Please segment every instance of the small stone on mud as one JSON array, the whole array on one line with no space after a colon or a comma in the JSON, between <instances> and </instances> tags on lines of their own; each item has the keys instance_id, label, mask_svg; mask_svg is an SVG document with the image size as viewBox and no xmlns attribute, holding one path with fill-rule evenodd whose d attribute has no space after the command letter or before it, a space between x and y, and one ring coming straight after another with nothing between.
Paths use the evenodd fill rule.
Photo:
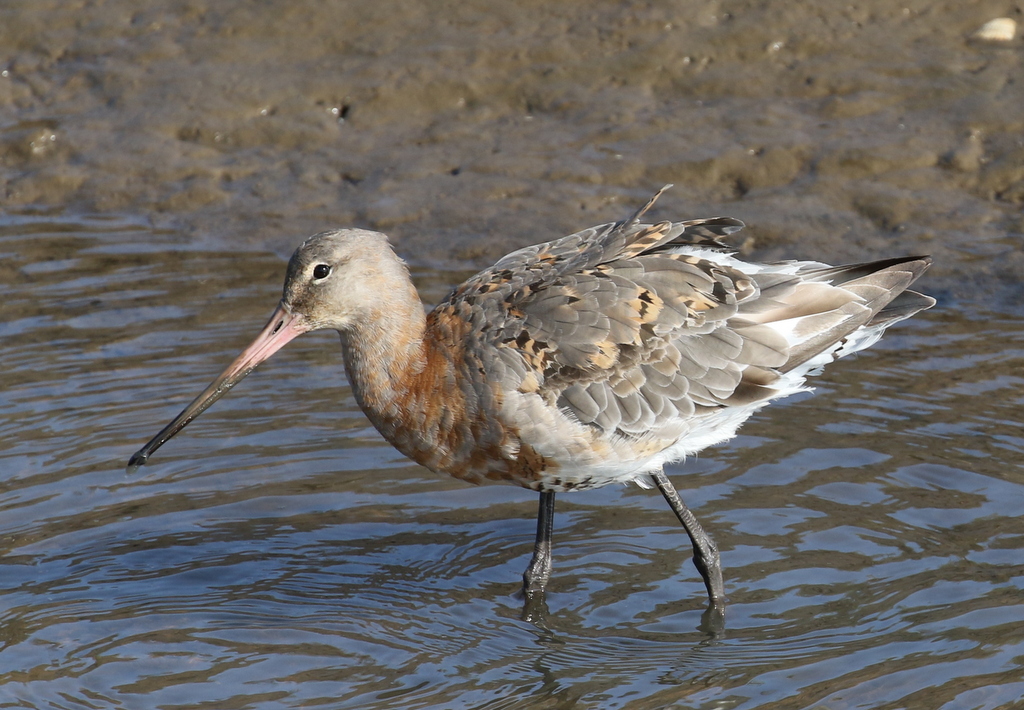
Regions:
<instances>
[{"instance_id":1,"label":"small stone on mud","mask_svg":"<svg viewBox=\"0 0 1024 710\"><path fill-rule=\"evenodd\" d=\"M972 36L972 38L989 41L1012 41L1016 35L1016 22L1013 18L1001 17L990 20L980 27Z\"/></svg>"}]
</instances>

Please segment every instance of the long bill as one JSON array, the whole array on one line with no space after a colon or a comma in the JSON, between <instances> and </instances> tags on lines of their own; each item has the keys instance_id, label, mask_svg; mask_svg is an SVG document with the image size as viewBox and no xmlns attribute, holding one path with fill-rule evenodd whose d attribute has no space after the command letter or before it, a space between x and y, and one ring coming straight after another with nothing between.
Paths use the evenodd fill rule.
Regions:
<instances>
[{"instance_id":1,"label":"long bill","mask_svg":"<svg viewBox=\"0 0 1024 710\"><path fill-rule=\"evenodd\" d=\"M194 400L171 422L129 459L126 472L132 473L148 461L149 456L220 398L264 361L297 336L311 329L302 315L291 311L290 307L282 301L263 330L251 344Z\"/></svg>"}]
</instances>

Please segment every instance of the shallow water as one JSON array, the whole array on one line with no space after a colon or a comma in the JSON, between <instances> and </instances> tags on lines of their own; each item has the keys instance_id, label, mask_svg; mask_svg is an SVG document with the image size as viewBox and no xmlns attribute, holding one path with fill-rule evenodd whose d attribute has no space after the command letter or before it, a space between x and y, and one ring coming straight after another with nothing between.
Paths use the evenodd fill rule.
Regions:
<instances>
[{"instance_id":1,"label":"shallow water","mask_svg":"<svg viewBox=\"0 0 1024 710\"><path fill-rule=\"evenodd\" d=\"M686 538L657 492L617 486L558 497L549 613L535 623L522 620L518 583L532 548L536 495L506 486L471 487L411 465L384 443L358 411L345 381L336 336L316 333L294 342L166 446L136 476L123 473L127 457L179 411L258 331L278 299L284 264L275 254L197 248L128 218L5 217L0 230L3 366L0 377L0 707L37 708L665 708L1006 708L1024 696L1023 558L1024 442L1018 419L1024 400L1024 316L950 301L895 328L874 349L832 366L811 393L762 410L730 443L669 470L679 490L721 546L730 605L723 635L699 630L705 596ZM465 274L417 269L416 278L428 301Z\"/></svg>"}]
</instances>

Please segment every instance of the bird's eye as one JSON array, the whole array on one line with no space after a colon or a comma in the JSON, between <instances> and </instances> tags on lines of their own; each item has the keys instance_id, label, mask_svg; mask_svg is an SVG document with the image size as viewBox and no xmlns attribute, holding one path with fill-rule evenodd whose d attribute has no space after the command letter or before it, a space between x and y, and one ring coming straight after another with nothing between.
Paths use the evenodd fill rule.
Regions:
<instances>
[{"instance_id":1,"label":"bird's eye","mask_svg":"<svg viewBox=\"0 0 1024 710\"><path fill-rule=\"evenodd\" d=\"M313 274L314 279L320 280L326 278L331 272L331 266L324 264L319 264L314 267Z\"/></svg>"}]
</instances>

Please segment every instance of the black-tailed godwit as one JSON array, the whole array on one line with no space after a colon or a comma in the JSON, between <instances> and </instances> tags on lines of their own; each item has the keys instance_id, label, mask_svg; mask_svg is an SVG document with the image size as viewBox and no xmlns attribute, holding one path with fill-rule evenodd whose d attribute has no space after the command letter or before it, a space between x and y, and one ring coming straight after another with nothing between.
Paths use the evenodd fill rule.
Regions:
<instances>
[{"instance_id":1,"label":"black-tailed godwit","mask_svg":"<svg viewBox=\"0 0 1024 710\"><path fill-rule=\"evenodd\" d=\"M718 549L664 475L662 466L730 438L752 413L770 401L805 389L805 377L835 359L872 345L888 326L936 303L932 298L906 289L930 265L929 257L914 256L836 267L808 260L764 264L745 262L720 240L744 226L731 217L645 224L641 220L660 192L631 218L517 250L454 289L442 303L426 314L407 270L382 233L353 229L326 232L307 239L290 258L281 303L260 335L218 378L128 462L130 471L147 462L150 455L261 363L296 336L319 328L339 331L346 370L358 404L381 434L403 454L432 470L474 483L499 480L540 492L536 546L523 580L528 599L541 593L551 573L551 539L555 493L626 482L657 485L688 533L713 609L724 610L725 597Z\"/></svg>"}]
</instances>

